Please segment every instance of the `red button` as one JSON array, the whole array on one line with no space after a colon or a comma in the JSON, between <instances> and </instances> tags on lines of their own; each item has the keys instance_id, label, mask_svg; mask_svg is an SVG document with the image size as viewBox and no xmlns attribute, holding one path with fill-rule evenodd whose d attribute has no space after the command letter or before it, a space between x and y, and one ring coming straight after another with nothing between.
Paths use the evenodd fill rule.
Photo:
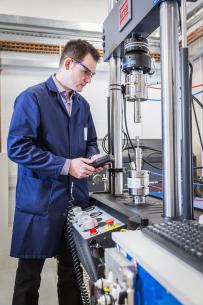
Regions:
<instances>
[{"instance_id":1,"label":"red button","mask_svg":"<svg viewBox=\"0 0 203 305\"><path fill-rule=\"evenodd\" d=\"M91 230L89 231L91 235L97 234L97 229L95 228L91 228L93 229L89 229Z\"/></svg>"},{"instance_id":2,"label":"red button","mask_svg":"<svg viewBox=\"0 0 203 305\"><path fill-rule=\"evenodd\" d=\"M114 224L114 220L115 219L112 218L108 219L105 221L107 225L113 225Z\"/></svg>"}]
</instances>

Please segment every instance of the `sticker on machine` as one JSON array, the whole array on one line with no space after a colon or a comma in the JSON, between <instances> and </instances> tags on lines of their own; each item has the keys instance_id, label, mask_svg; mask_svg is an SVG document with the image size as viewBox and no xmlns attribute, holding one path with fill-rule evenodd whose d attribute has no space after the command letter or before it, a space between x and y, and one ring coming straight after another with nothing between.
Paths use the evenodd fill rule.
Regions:
<instances>
[{"instance_id":1,"label":"sticker on machine","mask_svg":"<svg viewBox=\"0 0 203 305\"><path fill-rule=\"evenodd\" d=\"M132 17L131 4L131 0L124 0L120 2L119 9L119 31L123 30L123 29L131 19Z\"/></svg>"},{"instance_id":2,"label":"sticker on machine","mask_svg":"<svg viewBox=\"0 0 203 305\"><path fill-rule=\"evenodd\" d=\"M141 182L139 178L129 178L127 179L128 187L129 188L138 188L142 187Z\"/></svg>"}]
</instances>

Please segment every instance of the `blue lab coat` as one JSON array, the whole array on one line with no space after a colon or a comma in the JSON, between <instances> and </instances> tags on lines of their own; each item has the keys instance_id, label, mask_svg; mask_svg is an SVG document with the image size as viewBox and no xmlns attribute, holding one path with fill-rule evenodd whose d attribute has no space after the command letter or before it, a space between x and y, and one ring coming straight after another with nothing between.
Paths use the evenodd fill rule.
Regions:
<instances>
[{"instance_id":1,"label":"blue lab coat","mask_svg":"<svg viewBox=\"0 0 203 305\"><path fill-rule=\"evenodd\" d=\"M70 196L70 188L72 181L74 182L73 193L76 202L83 206L88 205L88 192L87 179L77 179L70 176L64 176L60 175L66 159L71 159L81 157L87 157L99 153L97 142L96 133L90 110L89 104L80 94L76 93L73 98L72 112L70 119L63 102L51 76L47 81L29 88L20 94L15 101L14 112L11 121L8 137L8 155L10 159L18 164L18 173L16 193L16 205L13 228L13 232L11 248L11 256L21 258L46 258L56 256L60 240L66 219L68 203Z\"/></svg>"}]
</instances>

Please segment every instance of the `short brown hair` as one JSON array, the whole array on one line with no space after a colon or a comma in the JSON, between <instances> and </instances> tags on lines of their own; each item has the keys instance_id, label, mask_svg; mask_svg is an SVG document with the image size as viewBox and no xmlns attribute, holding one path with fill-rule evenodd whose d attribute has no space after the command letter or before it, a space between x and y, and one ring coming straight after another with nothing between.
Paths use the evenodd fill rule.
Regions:
<instances>
[{"instance_id":1,"label":"short brown hair","mask_svg":"<svg viewBox=\"0 0 203 305\"><path fill-rule=\"evenodd\" d=\"M98 61L100 56L96 48L91 44L85 40L77 39L79 40L70 40L65 46L63 51L61 55L60 62L60 66L62 65L65 59L65 58L70 57L76 60L77 60L81 61L89 52L97 63Z\"/></svg>"}]
</instances>

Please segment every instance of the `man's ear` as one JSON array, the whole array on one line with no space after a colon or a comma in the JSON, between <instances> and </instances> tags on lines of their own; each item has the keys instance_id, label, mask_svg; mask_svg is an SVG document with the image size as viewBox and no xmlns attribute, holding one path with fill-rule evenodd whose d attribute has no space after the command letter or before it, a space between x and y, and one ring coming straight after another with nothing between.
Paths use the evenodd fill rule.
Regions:
<instances>
[{"instance_id":1,"label":"man's ear","mask_svg":"<svg viewBox=\"0 0 203 305\"><path fill-rule=\"evenodd\" d=\"M70 66L70 64L71 64L73 60L70 58L66 58L64 62L64 66L66 70L69 70Z\"/></svg>"}]
</instances>

